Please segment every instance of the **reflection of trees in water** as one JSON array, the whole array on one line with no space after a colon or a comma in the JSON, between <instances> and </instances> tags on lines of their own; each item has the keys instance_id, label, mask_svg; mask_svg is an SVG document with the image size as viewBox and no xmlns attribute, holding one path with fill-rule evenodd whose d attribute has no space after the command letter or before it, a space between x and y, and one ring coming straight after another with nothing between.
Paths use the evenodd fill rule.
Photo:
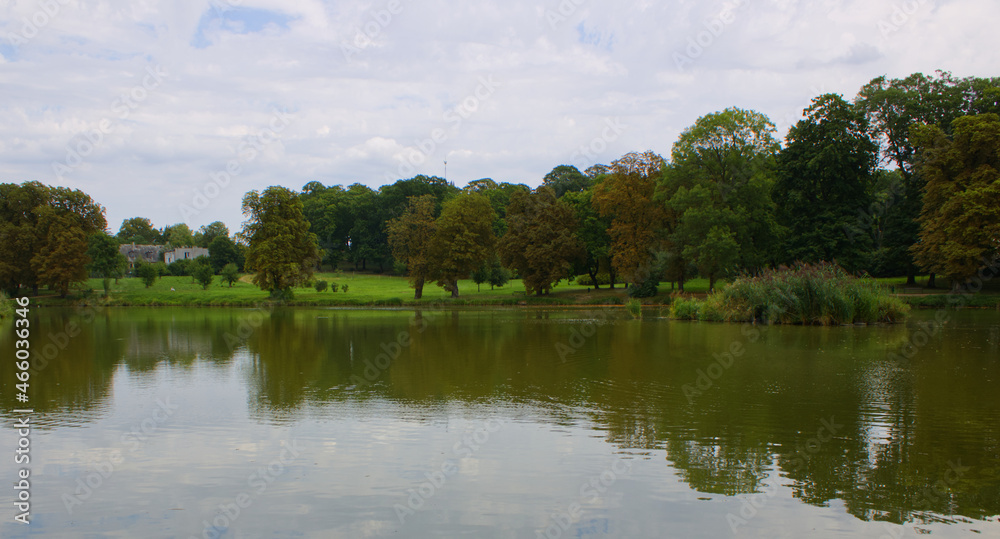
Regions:
<instances>
[{"instance_id":1,"label":"reflection of trees in water","mask_svg":"<svg viewBox=\"0 0 1000 539\"><path fill-rule=\"evenodd\" d=\"M1000 514L1000 401L995 395L1000 366L989 350L988 326L976 326L955 338L933 340L907 365L895 365L884 358L909 338L911 328L769 328L757 343L738 325L623 320L589 324L583 312L497 311L370 311L278 309L261 314L257 328L247 331L248 309L138 309L101 311L31 385L38 411L82 415L99 408L107 401L115 365L124 364L133 376L151 376L162 362L186 367L197 360L231 366L236 349L248 355L246 377L251 414L260 420L293 419L316 407L349 401L361 406L374 399L400 402L414 408L433 408L444 402L524 404L534 420L559 425L582 425L604 431L607 441L623 449L665 450L667 461L694 490L730 495L763 491L762 482L775 464L797 498L818 506L842 498L849 513L866 520L908 521L925 512L981 517ZM735 341L746 351L689 403L684 390ZM34 334L40 337L65 325L74 314L51 311L40 317ZM12 368L0 373L7 409L15 408ZM0 345L12 350L11 332L0 332ZM555 344L571 345L573 352L560 357ZM948 473L950 463L970 468L962 474ZM401 333L408 337L394 354Z\"/></svg>"}]
</instances>

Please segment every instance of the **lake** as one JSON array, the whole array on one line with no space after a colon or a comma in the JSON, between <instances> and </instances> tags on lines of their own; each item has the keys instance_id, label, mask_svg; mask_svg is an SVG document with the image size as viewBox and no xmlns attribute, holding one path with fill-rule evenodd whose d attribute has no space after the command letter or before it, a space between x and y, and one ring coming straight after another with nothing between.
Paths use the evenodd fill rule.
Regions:
<instances>
[{"instance_id":1,"label":"lake","mask_svg":"<svg viewBox=\"0 0 1000 539\"><path fill-rule=\"evenodd\" d=\"M667 321L652 309L637 321L621 310L374 310L262 308L254 309L196 308L36 309L31 314L36 370L31 379L31 526L14 522L16 419L12 360L1 372L4 428L0 434L3 518L0 537L353 538L371 537L626 538L691 537L1000 537L1000 311L915 311L904 325L867 327L770 327ZM14 349L12 324L0 324L0 350L10 359Z\"/></svg>"}]
</instances>

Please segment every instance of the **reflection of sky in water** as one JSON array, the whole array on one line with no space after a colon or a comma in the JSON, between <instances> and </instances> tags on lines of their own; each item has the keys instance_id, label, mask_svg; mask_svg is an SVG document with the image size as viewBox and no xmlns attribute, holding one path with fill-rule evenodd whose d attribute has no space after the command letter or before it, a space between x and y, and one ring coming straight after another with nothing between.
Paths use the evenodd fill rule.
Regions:
<instances>
[{"instance_id":1,"label":"reflection of sky in water","mask_svg":"<svg viewBox=\"0 0 1000 539\"><path fill-rule=\"evenodd\" d=\"M929 531L940 537L960 536L974 529L998 537L1000 522L973 521L899 526L856 519L839 498L820 504L803 504L787 466L775 455L784 449L764 443L765 453L733 453L736 439L753 432L701 436L689 416L700 411L685 405L677 392L649 379L659 376L641 368L627 376L585 377L568 382L562 395L548 395L544 390L476 399L434 398L416 401L383 391L317 388L294 409L265 409L251 396L262 390L257 359L246 347L229 357L214 357L209 349L172 332L159 342L127 347L124 355L171 357L179 348L196 356L194 361L123 362L114 366L106 396L82 410L58 411L36 416L41 427L32 436L33 524L29 528L6 521L0 525L1 537L201 537L204 531L224 537L539 537L729 537L736 526L739 537L862 536L910 536ZM913 403L897 401L911 391L900 371L878 363L865 363L858 426L867 466L875 469ZM740 458L756 458L761 465L758 490L730 496L700 491L687 482L703 467L731 458L738 472ZM758 380L735 371L717 383L753 387L789 387L789 381L766 372ZM775 422L760 403L742 403L733 408L752 427ZM73 495L79 480L97 482L101 484L68 515L64 495ZM636 428L624 435L612 416L624 413ZM619 459L630 464L627 474L608 473ZM12 478L15 472L8 458L2 460L0 475ZM16 443L9 428L0 435L0 448ZM703 406L725 412L730 404L706 399ZM685 433L674 446L662 437L670 430ZM683 370L679 384L693 381L692 370ZM607 404L627 400L625 412ZM105 478L98 474L111 463L113 470ZM238 499L250 504L235 513ZM9 502L9 491L0 493L0 501ZM689 470L676 467L686 457ZM769 346L787 346L776 338ZM593 352L606 359L607 349Z\"/></svg>"}]
</instances>

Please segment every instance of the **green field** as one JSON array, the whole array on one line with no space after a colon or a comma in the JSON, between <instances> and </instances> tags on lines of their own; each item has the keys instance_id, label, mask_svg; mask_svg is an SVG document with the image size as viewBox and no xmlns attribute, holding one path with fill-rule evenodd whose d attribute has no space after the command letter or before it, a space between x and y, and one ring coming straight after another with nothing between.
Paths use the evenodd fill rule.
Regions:
<instances>
[{"instance_id":1,"label":"green field","mask_svg":"<svg viewBox=\"0 0 1000 539\"><path fill-rule=\"evenodd\" d=\"M470 280L459 280L460 298L452 299L449 293L432 283L425 285L423 299L416 302L413 298L414 292L405 277L342 272L314 274L314 280L325 280L339 285L341 290L318 292L312 287L295 288L292 304L309 305L514 305L522 304L537 305L621 305L628 298L620 284L613 290L603 287L599 290L562 281L548 296L527 296L520 280L513 280L504 287L492 289L487 285L478 286ZM111 285L111 300L104 300L101 279L90 279L82 292L76 294L76 299L83 299L88 302L115 305L203 305L207 306L250 305L267 300L268 294L250 283L249 277L245 276L231 288L216 281L205 290L190 277L163 277L147 290L138 278L124 278ZM707 290L707 280L697 279L686 284L688 292L703 293ZM657 303L669 302L670 284L661 285L662 294L649 301ZM40 303L58 303L59 299L44 292ZM343 293L344 284L348 286L348 291Z\"/></svg>"},{"instance_id":2,"label":"green field","mask_svg":"<svg viewBox=\"0 0 1000 539\"><path fill-rule=\"evenodd\" d=\"M460 298L452 299L449 293L432 283L425 285L423 300L413 300L413 290L404 277L349 272L315 273L314 279L336 283L342 288L337 292L318 292L312 287L295 288L292 305L345 306L438 305L442 306L489 305L623 305L628 298L620 284L614 291L604 286L599 290L563 281L547 296L527 296L520 280L513 280L504 287L492 289L487 285L479 287L470 280L459 281ZM251 306L267 300L269 296L251 283L248 275L231 287L220 283L219 276L208 289L204 289L190 277L166 277L159 278L152 287L146 289L138 278L124 278L112 284L110 298L104 299L101 279L90 279L65 299L60 299L55 292L42 289L36 304L54 305L83 303L105 305L138 306ZM918 287L905 287L905 277L878 279L881 284L916 307L937 308L948 306L949 282L939 278L937 289L925 289L926 277L917 279ZM967 302L968 306L1000 308L1000 278L986 283L983 292ZM663 305L671 302L671 287L669 283L661 283L658 296L641 300L645 305ZM685 283L686 294L702 295L707 292L708 280L698 278ZM719 280L717 288L724 287L726 283ZM344 285L348 285L348 292L341 291Z\"/></svg>"}]
</instances>

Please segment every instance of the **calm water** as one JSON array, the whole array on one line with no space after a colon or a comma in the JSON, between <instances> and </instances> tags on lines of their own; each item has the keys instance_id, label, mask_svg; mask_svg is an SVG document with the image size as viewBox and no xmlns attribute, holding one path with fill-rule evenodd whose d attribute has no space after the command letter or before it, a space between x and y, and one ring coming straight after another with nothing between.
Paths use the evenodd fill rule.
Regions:
<instances>
[{"instance_id":1,"label":"calm water","mask_svg":"<svg viewBox=\"0 0 1000 539\"><path fill-rule=\"evenodd\" d=\"M6 359L1 373L4 428L0 434L3 518L0 537L414 537L591 538L716 537L1000 537L1000 312L951 312L944 329L921 330L935 313L917 311L907 324L891 327L763 328L647 320L583 311L457 311L182 309L112 309L93 311L34 310L32 350L51 358L31 379L34 430L31 435L31 526L13 523L14 447L14 369ZM12 358L13 329L0 324L0 351ZM78 335L60 337L70 322L79 323ZM911 341L910 358L889 356Z\"/></svg>"}]
</instances>

